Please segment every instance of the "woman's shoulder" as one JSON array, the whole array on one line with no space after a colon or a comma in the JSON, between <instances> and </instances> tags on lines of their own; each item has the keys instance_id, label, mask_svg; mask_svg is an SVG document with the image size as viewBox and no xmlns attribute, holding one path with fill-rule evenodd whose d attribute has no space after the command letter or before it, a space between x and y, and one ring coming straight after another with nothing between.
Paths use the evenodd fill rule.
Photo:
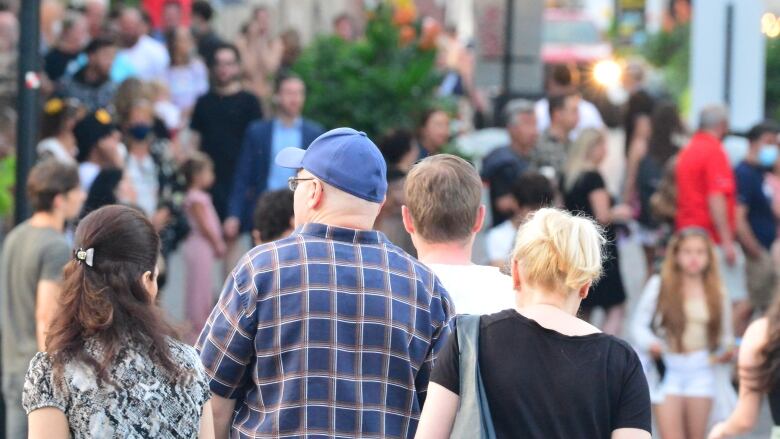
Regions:
<instances>
[{"instance_id":1,"label":"woman's shoulder","mask_svg":"<svg viewBox=\"0 0 780 439\"><path fill-rule=\"evenodd\" d=\"M168 341L169 348L172 356L177 363L191 367L197 367L201 365L198 353L193 346L171 338Z\"/></svg>"}]
</instances>

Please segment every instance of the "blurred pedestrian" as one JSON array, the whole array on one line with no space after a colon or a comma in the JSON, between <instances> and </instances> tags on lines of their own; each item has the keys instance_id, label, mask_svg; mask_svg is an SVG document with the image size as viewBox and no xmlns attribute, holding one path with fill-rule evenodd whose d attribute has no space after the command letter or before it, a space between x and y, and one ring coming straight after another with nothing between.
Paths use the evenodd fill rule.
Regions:
<instances>
[{"instance_id":1,"label":"blurred pedestrian","mask_svg":"<svg viewBox=\"0 0 780 439\"><path fill-rule=\"evenodd\" d=\"M651 132L646 151L640 156L630 154L629 161L634 160L636 164L635 179L627 174L623 201L637 199L639 206L639 212L637 216L638 228L637 236L643 248L646 262L646 277L648 278L657 271L656 262L664 236L671 232L667 230L665 222L654 213L651 201L653 196L660 190L667 165L678 152L681 146L680 138L684 133L684 128L675 104L671 102L660 102L655 105L650 123Z\"/></svg>"},{"instance_id":2,"label":"blurred pedestrian","mask_svg":"<svg viewBox=\"0 0 780 439\"><path fill-rule=\"evenodd\" d=\"M555 199L555 194L553 186L548 178L536 172L528 171L518 176L512 185L510 193L513 199L513 209L511 217L488 231L486 237L486 251L491 265L506 269L515 241L518 229L532 213L544 207L552 207Z\"/></svg>"},{"instance_id":3,"label":"blurred pedestrian","mask_svg":"<svg viewBox=\"0 0 780 439\"><path fill-rule=\"evenodd\" d=\"M185 316L189 325L187 341L191 344L195 342L206 321L213 306L215 285L214 274L216 260L224 256L226 249L219 220L208 192L214 181L213 163L205 154L196 152L182 164L182 172L185 177L187 186L184 208L191 229L182 246L186 269L186 299Z\"/></svg>"},{"instance_id":4,"label":"blurred pedestrian","mask_svg":"<svg viewBox=\"0 0 780 439\"><path fill-rule=\"evenodd\" d=\"M375 223L375 230L380 231L392 242L414 257L417 255L411 236L407 233L403 224L402 213L402 207L405 203L404 183L408 172L419 157L419 148L415 142L411 132L404 130L392 130L379 141L378 146L384 158L388 168L387 173L388 188L385 202L382 207Z\"/></svg>"},{"instance_id":5,"label":"blurred pedestrian","mask_svg":"<svg viewBox=\"0 0 780 439\"><path fill-rule=\"evenodd\" d=\"M694 227L681 230L670 241L660 275L653 276L648 282L638 304L631 327L637 349L648 353L654 360L664 363L664 373L654 398L656 420L662 438L679 438L704 439L716 396L717 380L724 377L716 372L716 364L731 362L734 351L734 343L730 304L719 275L714 245L705 230Z\"/></svg>"},{"instance_id":6,"label":"blurred pedestrian","mask_svg":"<svg viewBox=\"0 0 780 439\"><path fill-rule=\"evenodd\" d=\"M206 375L194 349L178 341L174 329L163 319L155 301L157 293L159 239L151 224L139 211L123 206L109 206L93 212L81 221L76 232L76 250L68 255L70 260L64 269L61 306L46 338L46 347L32 359L24 384L23 404L29 416L30 438L72 437L194 437L213 438L213 422Z\"/></svg>"},{"instance_id":7,"label":"blurred pedestrian","mask_svg":"<svg viewBox=\"0 0 780 439\"><path fill-rule=\"evenodd\" d=\"M385 163L375 145L364 134L348 128L339 128L322 135L306 150L288 147L276 157L277 164L299 171L288 183L293 190L296 230L290 237L256 247L241 260L227 281L197 345L210 377L217 438L244 432L249 435L310 435L412 437L425 397L429 375L441 346L449 333L449 321L453 313L449 297L431 271L388 241L381 233L371 230L386 193Z\"/></svg>"},{"instance_id":8,"label":"blurred pedestrian","mask_svg":"<svg viewBox=\"0 0 780 439\"><path fill-rule=\"evenodd\" d=\"M122 49L118 53L127 57L129 62L133 67L137 76L144 81L154 80L163 80L170 61L169 55L164 45L155 40L144 32L145 27L139 10L131 7L125 7L120 12L117 20L119 37Z\"/></svg>"},{"instance_id":9,"label":"blurred pedestrian","mask_svg":"<svg viewBox=\"0 0 780 439\"><path fill-rule=\"evenodd\" d=\"M100 109L81 118L74 128L74 133L78 147L77 159L79 166L78 170L82 188L88 192L95 178L99 173L101 169L112 168L124 168L125 152L120 144L120 134L109 113L104 109Z\"/></svg>"},{"instance_id":10,"label":"blurred pedestrian","mask_svg":"<svg viewBox=\"0 0 780 439\"><path fill-rule=\"evenodd\" d=\"M253 218L252 237L254 246L256 246L278 240L289 236L293 231L295 227L294 204L293 193L287 188L277 190L264 192L259 198L253 214Z\"/></svg>"},{"instance_id":11,"label":"blurred pedestrian","mask_svg":"<svg viewBox=\"0 0 780 439\"><path fill-rule=\"evenodd\" d=\"M677 197L676 230L691 226L701 227L708 231L716 244L719 267L726 291L732 301L735 334L739 336L744 332L752 312L752 307L748 299L745 271L745 257L737 240L737 186L734 173L729 163L722 141L729 129L729 118L727 108L717 105L710 105L702 108L699 119L699 130L691 139L689 144L680 152L676 167Z\"/></svg>"},{"instance_id":12,"label":"blurred pedestrian","mask_svg":"<svg viewBox=\"0 0 780 439\"><path fill-rule=\"evenodd\" d=\"M498 225L512 217L516 209L512 194L512 186L520 175L531 167L533 153L539 139L533 102L525 100L517 100L509 103L506 108L507 118L507 129L511 144L493 150L483 159L481 175L489 190L491 203L491 216L493 226Z\"/></svg>"},{"instance_id":13,"label":"blurred pedestrian","mask_svg":"<svg viewBox=\"0 0 780 439\"><path fill-rule=\"evenodd\" d=\"M173 30L168 38L167 45L171 61L165 76L165 82L169 89L171 102L179 109L184 119L188 120L193 110L197 99L208 91L208 74L205 64L195 56L194 45L194 40L189 29L181 27Z\"/></svg>"},{"instance_id":14,"label":"blurred pedestrian","mask_svg":"<svg viewBox=\"0 0 780 439\"><path fill-rule=\"evenodd\" d=\"M105 108L110 105L116 91L117 85L111 80L110 73L116 54L116 45L112 39L104 37L97 37L89 42L85 50L87 57L87 64L72 75L66 75L61 78L57 93L66 98L75 98L85 106L88 111L94 111L100 108Z\"/></svg>"},{"instance_id":15,"label":"blurred pedestrian","mask_svg":"<svg viewBox=\"0 0 780 439\"><path fill-rule=\"evenodd\" d=\"M627 298L620 270L617 242L616 225L631 219L631 211L627 205L615 205L607 189L603 178L598 169L607 154L607 137L601 130L587 129L582 131L578 140L574 143L567 159L563 195L565 208L573 213L585 215L595 220L604 230L607 242L604 248L604 256L603 277L593 287L589 295L582 303L583 313L587 319L594 308L604 308L606 315L601 329L608 334L617 335L621 333L625 310L624 303Z\"/></svg>"},{"instance_id":16,"label":"blurred pedestrian","mask_svg":"<svg viewBox=\"0 0 780 439\"><path fill-rule=\"evenodd\" d=\"M257 198L266 191L275 190L286 187L289 178L295 176L295 171L281 167L270 160L283 149L289 147L305 149L324 131L321 125L301 116L305 101L305 85L300 77L293 75L278 78L275 92L276 116L269 120L257 120L251 123L246 131L234 174L231 194L228 206L228 216L224 223L225 236L228 241L235 241L239 236L250 232L252 222L251 217Z\"/></svg>"},{"instance_id":17,"label":"blurred pedestrian","mask_svg":"<svg viewBox=\"0 0 780 439\"><path fill-rule=\"evenodd\" d=\"M245 87L259 98L265 113L269 113L274 84L273 81L280 66L283 50L283 43L274 33L272 26L271 13L266 6L258 6L253 9L251 18L237 38L235 44L239 51L242 61L243 74Z\"/></svg>"},{"instance_id":18,"label":"blurred pedestrian","mask_svg":"<svg viewBox=\"0 0 780 439\"><path fill-rule=\"evenodd\" d=\"M412 168L405 181L405 205L402 209L404 224L417 250L417 258L433 271L449 294L458 312L462 314L488 314L515 307L515 300L510 277L501 273L498 267L477 265L472 262L472 251L476 235L483 227L486 208L482 203L482 184L476 169L463 159L449 154L441 154L423 159Z\"/></svg>"},{"instance_id":19,"label":"blurred pedestrian","mask_svg":"<svg viewBox=\"0 0 780 439\"><path fill-rule=\"evenodd\" d=\"M571 134L577 125L580 117L578 107L580 100L580 96L576 94L555 95L549 99L549 113L550 125L542 132L537 146L532 155L532 165L544 174L554 175L556 181L562 178L564 170L572 145ZM545 167L551 170L546 172Z\"/></svg>"},{"instance_id":20,"label":"blurred pedestrian","mask_svg":"<svg viewBox=\"0 0 780 439\"><path fill-rule=\"evenodd\" d=\"M151 150L154 141L153 128L154 110L151 103L144 99L138 99L132 106L127 120L123 122L123 132L128 151L125 167L125 171L135 190L137 197L136 202L138 207L151 219L158 208L161 189L160 180L160 170Z\"/></svg>"},{"instance_id":21,"label":"blurred pedestrian","mask_svg":"<svg viewBox=\"0 0 780 439\"><path fill-rule=\"evenodd\" d=\"M213 9L208 0L195 0L192 5L191 26L193 35L197 44L197 52L203 60L207 61L213 58L214 51L223 44L222 40L213 29L211 25L211 20L213 16Z\"/></svg>"},{"instance_id":22,"label":"blurred pedestrian","mask_svg":"<svg viewBox=\"0 0 780 439\"><path fill-rule=\"evenodd\" d=\"M428 156L440 153L450 140L450 116L446 111L437 108L433 108L425 111L419 121L416 134L417 145L419 149L420 154L419 158L424 158Z\"/></svg>"},{"instance_id":23,"label":"blurred pedestrian","mask_svg":"<svg viewBox=\"0 0 780 439\"><path fill-rule=\"evenodd\" d=\"M473 348L474 355L459 360L467 336L459 321L437 360L416 438L449 438L454 424L459 427L465 422L480 423L475 406L481 407L482 423L491 422L496 438L617 438L650 439L651 409L647 385L639 359L631 346L616 337L600 333L598 329L576 317L580 305L601 273L604 238L593 221L554 209L540 209L521 227L512 257L512 276L518 302L525 306L479 317L477 328L478 340ZM467 372L458 365L478 364L476 376L462 376ZM472 393L479 384L478 397ZM468 425L479 431L480 426Z\"/></svg>"},{"instance_id":24,"label":"blurred pedestrian","mask_svg":"<svg viewBox=\"0 0 780 439\"><path fill-rule=\"evenodd\" d=\"M220 219L224 221L228 212L228 202L244 135L250 123L262 117L262 113L256 96L242 89L240 78L240 59L235 46L224 44L215 49L213 58L208 61L211 72L211 87L208 93L197 99L189 126L200 136L200 149L214 161L215 183L211 190L214 204Z\"/></svg>"},{"instance_id":25,"label":"blurred pedestrian","mask_svg":"<svg viewBox=\"0 0 780 439\"><path fill-rule=\"evenodd\" d=\"M280 34L280 39L283 46L278 75L288 75L302 52L302 45L300 35L297 29L289 28Z\"/></svg>"},{"instance_id":26,"label":"blurred pedestrian","mask_svg":"<svg viewBox=\"0 0 780 439\"><path fill-rule=\"evenodd\" d=\"M116 168L107 168L100 171L90 189L79 217L83 218L90 213L104 206L115 204L120 204L136 208L137 204L137 198L135 190L130 180L122 169Z\"/></svg>"},{"instance_id":27,"label":"blurred pedestrian","mask_svg":"<svg viewBox=\"0 0 780 439\"><path fill-rule=\"evenodd\" d=\"M61 22L61 29L55 45L47 52L43 59L45 73L49 80L56 82L66 73L69 64L79 56L87 45L89 41L89 35L87 25L87 21L83 14L73 11L68 11Z\"/></svg>"},{"instance_id":28,"label":"blurred pedestrian","mask_svg":"<svg viewBox=\"0 0 780 439\"><path fill-rule=\"evenodd\" d=\"M345 12L337 15L333 20L332 24L333 30L333 34L338 37L347 42L351 42L357 40L358 36L355 21L352 16Z\"/></svg>"},{"instance_id":29,"label":"blurred pedestrian","mask_svg":"<svg viewBox=\"0 0 780 439\"><path fill-rule=\"evenodd\" d=\"M630 152L630 147L635 138L635 133L637 129L637 124L641 123L646 124L652 113L655 105L655 100L646 89L645 84L645 70L643 65L638 61L634 60L629 62L626 67L622 76L623 84L624 89L628 92L629 96L626 108L623 124L625 135L625 150L627 157Z\"/></svg>"},{"instance_id":30,"label":"blurred pedestrian","mask_svg":"<svg viewBox=\"0 0 780 439\"><path fill-rule=\"evenodd\" d=\"M768 308L777 289L777 274L770 252L777 235L778 222L772 209L772 193L766 176L774 167L778 159L778 136L780 126L769 120L753 126L748 133L749 147L747 155L734 171L737 184L737 238L745 253L747 288L753 308L763 312Z\"/></svg>"},{"instance_id":31,"label":"blurred pedestrian","mask_svg":"<svg viewBox=\"0 0 780 439\"><path fill-rule=\"evenodd\" d=\"M108 0L85 0L83 3L84 14L87 21L87 27L91 39L94 39L106 33L108 13Z\"/></svg>"},{"instance_id":32,"label":"blurred pedestrian","mask_svg":"<svg viewBox=\"0 0 780 439\"><path fill-rule=\"evenodd\" d=\"M76 157L78 153L78 147L74 133L75 125L83 115L83 109L77 101L69 99L52 98L44 103L40 134L41 138L36 147L39 160L53 158L67 164L76 164Z\"/></svg>"},{"instance_id":33,"label":"blurred pedestrian","mask_svg":"<svg viewBox=\"0 0 780 439\"><path fill-rule=\"evenodd\" d=\"M780 370L778 366L780 358L780 295L776 295L774 301L766 315L750 324L743 337L739 352L739 373L740 379L739 398L733 413L727 420L714 426L707 439L725 439L748 433L757 424L764 395L767 395L773 424L772 436L777 437L780 433Z\"/></svg>"},{"instance_id":34,"label":"blurred pedestrian","mask_svg":"<svg viewBox=\"0 0 780 439\"><path fill-rule=\"evenodd\" d=\"M554 97L575 94L579 93L580 79L579 73L574 66L562 64L549 66L546 72L546 97L538 101L535 106L538 128L539 132L544 132L552 123L552 114L549 108L550 99ZM569 134L569 140L576 141L581 131L587 128L602 129L606 127L598 109L594 104L584 99L580 99L577 103L577 110L579 118Z\"/></svg>"},{"instance_id":35,"label":"blurred pedestrian","mask_svg":"<svg viewBox=\"0 0 780 439\"><path fill-rule=\"evenodd\" d=\"M79 176L75 167L51 159L33 166L26 183L27 195L33 214L30 219L17 226L5 237L0 258L0 321L2 325L2 390L5 406L6 435L10 438L23 438L28 436L27 421L22 404L22 393L25 372L37 351L45 351L45 341L52 328L52 322L60 310L62 269L71 257L70 247L64 235L65 222L76 218L81 209L85 196L79 185Z\"/></svg>"},{"instance_id":36,"label":"blurred pedestrian","mask_svg":"<svg viewBox=\"0 0 780 439\"><path fill-rule=\"evenodd\" d=\"M0 4L0 108L16 106L17 86L17 74L19 27L19 23L15 14L5 4Z\"/></svg>"}]
</instances>

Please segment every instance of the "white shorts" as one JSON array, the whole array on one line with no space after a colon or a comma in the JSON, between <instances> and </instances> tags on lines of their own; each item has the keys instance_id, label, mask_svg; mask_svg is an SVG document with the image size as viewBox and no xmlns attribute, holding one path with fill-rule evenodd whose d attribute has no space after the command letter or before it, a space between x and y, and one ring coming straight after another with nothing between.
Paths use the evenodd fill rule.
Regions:
<instances>
[{"instance_id":1,"label":"white shorts","mask_svg":"<svg viewBox=\"0 0 780 439\"><path fill-rule=\"evenodd\" d=\"M661 394L665 396L704 397L714 398L715 394L715 370L713 365L710 361L710 354L706 349L689 353L681 354L666 353L662 356L666 367L665 373L660 386Z\"/></svg>"},{"instance_id":2,"label":"white shorts","mask_svg":"<svg viewBox=\"0 0 780 439\"><path fill-rule=\"evenodd\" d=\"M716 253L718 260L720 274L723 281L723 286L727 295L732 302L744 301L748 299L747 282L745 270L746 270L746 263L744 253L739 245L735 244L736 262L733 266L729 266L726 262L721 248L716 246Z\"/></svg>"}]
</instances>

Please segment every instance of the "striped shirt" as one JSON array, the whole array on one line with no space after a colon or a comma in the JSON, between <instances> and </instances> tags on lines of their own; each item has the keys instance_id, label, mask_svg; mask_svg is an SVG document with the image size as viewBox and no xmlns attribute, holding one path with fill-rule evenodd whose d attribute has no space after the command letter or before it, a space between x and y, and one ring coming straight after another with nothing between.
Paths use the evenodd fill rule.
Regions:
<instances>
[{"instance_id":1,"label":"striped shirt","mask_svg":"<svg viewBox=\"0 0 780 439\"><path fill-rule=\"evenodd\" d=\"M357 230L307 223L285 239L255 247L242 259L225 284L219 300L199 338L197 345L214 394L237 401L231 431L232 437L247 438L319 435L334 437L413 437L435 358L450 332L448 324L454 313L450 298L431 271L392 243L380 232Z\"/></svg>"}]
</instances>

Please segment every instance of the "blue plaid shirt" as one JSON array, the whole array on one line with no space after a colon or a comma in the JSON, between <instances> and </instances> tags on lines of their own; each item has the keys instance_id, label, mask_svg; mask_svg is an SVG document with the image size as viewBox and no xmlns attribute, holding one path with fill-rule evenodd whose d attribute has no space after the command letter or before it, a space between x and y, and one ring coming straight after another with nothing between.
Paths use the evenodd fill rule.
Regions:
<instances>
[{"instance_id":1,"label":"blue plaid shirt","mask_svg":"<svg viewBox=\"0 0 780 439\"><path fill-rule=\"evenodd\" d=\"M455 311L448 295L431 271L376 231L362 231L308 223L284 239L256 247L244 256L225 284L219 300L199 338L197 345L214 394L236 400L231 437L245 438L317 435L336 437L413 437L435 358L450 332L448 324Z\"/></svg>"}]
</instances>

